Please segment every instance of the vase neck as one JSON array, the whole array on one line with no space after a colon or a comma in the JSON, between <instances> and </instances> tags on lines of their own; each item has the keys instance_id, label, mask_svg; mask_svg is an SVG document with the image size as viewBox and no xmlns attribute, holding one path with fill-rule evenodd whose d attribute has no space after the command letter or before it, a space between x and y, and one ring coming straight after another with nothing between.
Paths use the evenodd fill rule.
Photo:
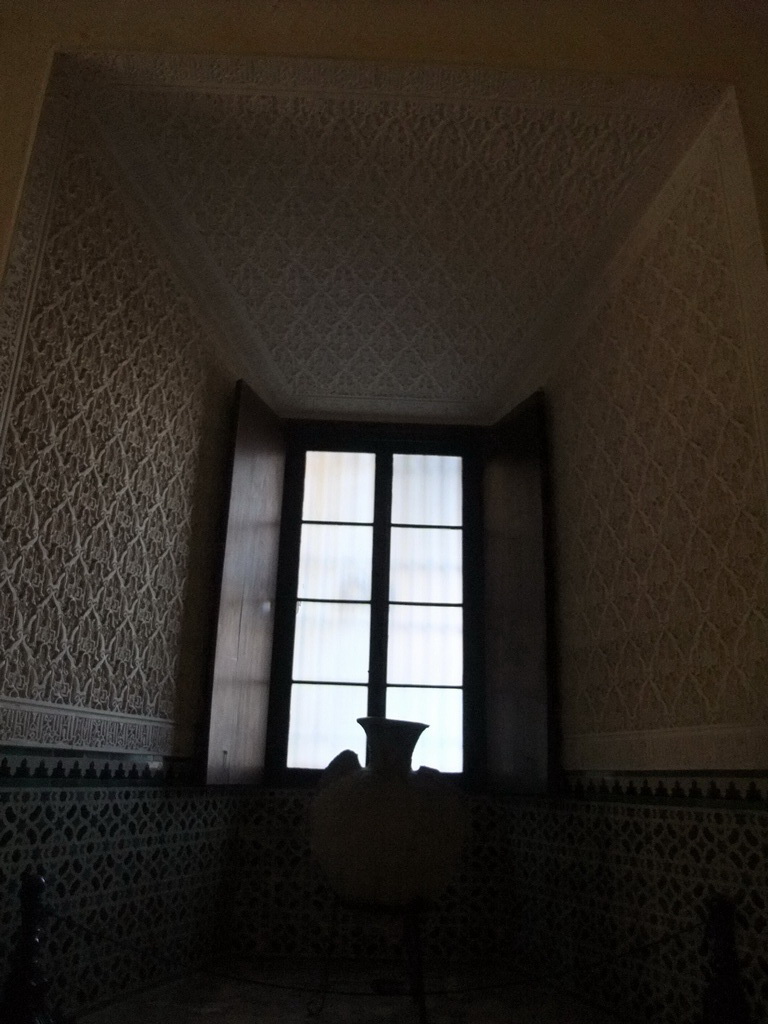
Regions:
<instances>
[{"instance_id":1,"label":"vase neck","mask_svg":"<svg viewBox=\"0 0 768 1024\"><path fill-rule=\"evenodd\" d=\"M357 720L365 731L368 739L369 751L367 767L373 771L408 773L411 769L411 760L415 746L421 734L428 726L423 723L374 717L365 717Z\"/></svg>"}]
</instances>

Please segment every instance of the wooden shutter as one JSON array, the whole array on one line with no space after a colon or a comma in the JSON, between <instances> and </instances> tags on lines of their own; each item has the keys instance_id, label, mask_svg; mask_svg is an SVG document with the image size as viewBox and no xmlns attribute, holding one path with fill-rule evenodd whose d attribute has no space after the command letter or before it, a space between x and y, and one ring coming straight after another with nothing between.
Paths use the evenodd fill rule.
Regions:
<instances>
[{"instance_id":1,"label":"wooden shutter","mask_svg":"<svg viewBox=\"0 0 768 1024\"><path fill-rule=\"evenodd\" d=\"M552 626L548 597L547 492L545 409L542 393L535 394L490 430L483 475L483 500L485 567L486 766L490 784L513 791L535 793L545 791L551 783L556 754L551 731L551 688L555 665Z\"/></svg>"},{"instance_id":2,"label":"wooden shutter","mask_svg":"<svg viewBox=\"0 0 768 1024\"><path fill-rule=\"evenodd\" d=\"M247 783L259 780L263 769L270 679L276 582L285 454L285 445L280 421L241 380L236 389L236 426L217 627L213 665L206 776L209 783Z\"/></svg>"}]
</instances>

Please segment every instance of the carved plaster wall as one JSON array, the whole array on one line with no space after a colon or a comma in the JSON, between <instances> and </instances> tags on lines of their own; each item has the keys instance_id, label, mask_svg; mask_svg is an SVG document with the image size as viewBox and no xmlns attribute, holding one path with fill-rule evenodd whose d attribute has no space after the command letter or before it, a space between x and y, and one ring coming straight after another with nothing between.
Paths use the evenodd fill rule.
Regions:
<instances>
[{"instance_id":1,"label":"carved plaster wall","mask_svg":"<svg viewBox=\"0 0 768 1024\"><path fill-rule=\"evenodd\" d=\"M0 740L52 747L188 753L205 664L184 662L181 649L188 634L186 590L199 450L212 378L204 354L206 338L198 316L127 202L114 168L100 156L98 139L80 117L69 117L66 99L54 94L44 115L2 309L3 445L0 466L0 519L4 538L0 552Z\"/></svg>"},{"instance_id":2,"label":"carved plaster wall","mask_svg":"<svg viewBox=\"0 0 768 1024\"><path fill-rule=\"evenodd\" d=\"M597 288L577 339L549 384L554 410L565 748L566 767L629 769L765 768L768 761L768 539L764 431L766 389L766 273L735 106L731 98L721 107L644 219L616 269L606 271L603 296Z\"/></svg>"},{"instance_id":3,"label":"carved plaster wall","mask_svg":"<svg viewBox=\"0 0 768 1024\"><path fill-rule=\"evenodd\" d=\"M557 352L569 350L553 382L562 558L566 754L571 767L747 766L764 759L761 677L765 664L764 483L752 372L766 374L762 349L748 357L747 338L758 333L764 272L737 114L720 86L567 77L554 79L473 70L306 61L84 55L60 61L48 99L0 308L0 398L3 652L0 739L54 746L163 752L188 750L201 687L208 561L192 533L211 535L225 380L240 373L284 414L489 422L544 381Z\"/></svg>"}]
</instances>

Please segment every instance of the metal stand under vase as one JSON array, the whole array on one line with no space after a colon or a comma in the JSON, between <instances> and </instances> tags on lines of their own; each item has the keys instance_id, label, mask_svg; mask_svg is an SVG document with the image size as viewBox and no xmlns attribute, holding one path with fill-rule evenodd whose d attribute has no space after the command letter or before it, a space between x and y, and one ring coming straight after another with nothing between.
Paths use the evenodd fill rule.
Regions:
<instances>
[{"instance_id":1,"label":"metal stand under vase","mask_svg":"<svg viewBox=\"0 0 768 1024\"><path fill-rule=\"evenodd\" d=\"M344 751L331 761L320 780L311 809L311 847L340 903L367 912L401 915L403 944L411 992L422 1024L428 1024L424 989L420 923L424 908L443 890L458 866L467 829L467 817L463 794L434 769L424 768L412 772L411 759L417 740L426 727L424 723L369 717L357 719L369 738L369 761L363 769L353 751ZM337 914L335 910L329 952L335 944Z\"/></svg>"}]
</instances>

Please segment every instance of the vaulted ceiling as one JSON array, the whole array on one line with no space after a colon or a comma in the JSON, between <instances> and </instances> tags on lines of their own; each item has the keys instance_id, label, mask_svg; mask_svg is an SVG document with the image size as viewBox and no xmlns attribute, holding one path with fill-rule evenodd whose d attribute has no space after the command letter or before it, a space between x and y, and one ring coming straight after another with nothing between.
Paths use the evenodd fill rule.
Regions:
<instances>
[{"instance_id":1,"label":"vaulted ceiling","mask_svg":"<svg viewBox=\"0 0 768 1024\"><path fill-rule=\"evenodd\" d=\"M588 288L626 243L637 221L705 124L720 95L719 87L673 82L537 76L465 69L330 62L82 55L59 62L80 110L86 113L175 265L210 317L231 363L281 415L483 423L495 420L538 385L567 340L569 323Z\"/></svg>"}]
</instances>

